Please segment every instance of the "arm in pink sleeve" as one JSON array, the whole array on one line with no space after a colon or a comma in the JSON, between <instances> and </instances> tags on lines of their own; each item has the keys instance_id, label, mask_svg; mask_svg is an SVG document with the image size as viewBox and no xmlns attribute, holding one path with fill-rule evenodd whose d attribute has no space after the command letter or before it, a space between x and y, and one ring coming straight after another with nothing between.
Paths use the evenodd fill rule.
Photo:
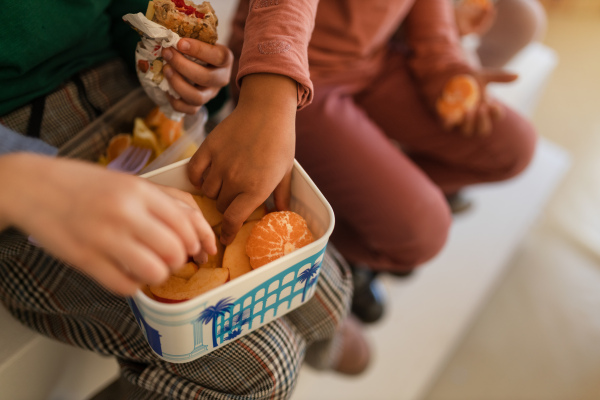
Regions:
<instances>
[{"instance_id":1,"label":"arm in pink sleeve","mask_svg":"<svg viewBox=\"0 0 600 400\"><path fill-rule=\"evenodd\" d=\"M308 105L312 101L313 93L313 86L309 75L307 49L313 30L318 0L250 0L247 17L243 25L238 22L234 28L234 37L237 29L243 29L243 46L239 60L239 68L236 78L238 88L244 76L255 73L269 73L287 76L295 80L298 84L298 109ZM241 15L244 10L240 10L237 17Z\"/></svg>"},{"instance_id":2,"label":"arm in pink sleeve","mask_svg":"<svg viewBox=\"0 0 600 400\"><path fill-rule=\"evenodd\" d=\"M441 93L443 86L448 79L457 74L473 72L464 56L454 17L453 3L449 0L416 0L406 20L406 40L411 52L409 63L423 93L428 100L434 102Z\"/></svg>"}]
</instances>

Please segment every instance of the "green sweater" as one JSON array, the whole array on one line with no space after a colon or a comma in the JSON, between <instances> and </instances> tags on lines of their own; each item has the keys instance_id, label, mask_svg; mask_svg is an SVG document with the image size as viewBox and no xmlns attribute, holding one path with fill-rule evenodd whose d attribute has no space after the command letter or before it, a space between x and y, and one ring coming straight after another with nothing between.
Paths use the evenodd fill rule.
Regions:
<instances>
[{"instance_id":1,"label":"green sweater","mask_svg":"<svg viewBox=\"0 0 600 400\"><path fill-rule=\"evenodd\" d=\"M5 114L30 102L37 97L52 91L75 73L117 56L124 57L133 70L135 45L139 40L139 35L122 20L122 16L128 13L145 12L149 0L29 0L6 2L0 15L0 116Z\"/></svg>"}]
</instances>

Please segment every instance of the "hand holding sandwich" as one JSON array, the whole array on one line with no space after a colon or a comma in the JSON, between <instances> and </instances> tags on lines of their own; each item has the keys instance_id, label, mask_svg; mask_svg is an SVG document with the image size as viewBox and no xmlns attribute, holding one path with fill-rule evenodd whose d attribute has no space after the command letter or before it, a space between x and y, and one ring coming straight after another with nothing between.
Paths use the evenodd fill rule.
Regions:
<instances>
[{"instance_id":1,"label":"hand holding sandwich","mask_svg":"<svg viewBox=\"0 0 600 400\"><path fill-rule=\"evenodd\" d=\"M189 114L194 114L198 112L200 107L216 96L220 89L229 83L233 61L232 52L225 46L217 44L213 45L194 39L185 39L179 41L177 49L169 48L163 50L163 58L169 63L165 66L164 73L166 78L171 86L182 98L176 99L168 94L167 98L174 110ZM205 63L205 67L188 59L185 54Z\"/></svg>"}]
</instances>

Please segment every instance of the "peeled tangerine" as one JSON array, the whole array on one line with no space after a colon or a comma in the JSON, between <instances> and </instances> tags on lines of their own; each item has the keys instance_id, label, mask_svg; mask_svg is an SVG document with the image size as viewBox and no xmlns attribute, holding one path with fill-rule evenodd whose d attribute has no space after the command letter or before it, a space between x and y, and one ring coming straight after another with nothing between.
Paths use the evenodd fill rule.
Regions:
<instances>
[{"instance_id":1,"label":"peeled tangerine","mask_svg":"<svg viewBox=\"0 0 600 400\"><path fill-rule=\"evenodd\" d=\"M163 149L168 147L181 137L183 129L183 119L179 121L175 121L168 118L160 111L158 107L155 107L147 116L145 120L146 125L155 132Z\"/></svg>"},{"instance_id":2,"label":"peeled tangerine","mask_svg":"<svg viewBox=\"0 0 600 400\"><path fill-rule=\"evenodd\" d=\"M313 242L313 236L308 227L303 217L298 214L291 211L270 212L254 225L246 245L246 252L249 258L251 267L255 269L288 254Z\"/></svg>"},{"instance_id":3,"label":"peeled tangerine","mask_svg":"<svg viewBox=\"0 0 600 400\"><path fill-rule=\"evenodd\" d=\"M118 134L111 139L107 148L106 155L107 161L110 162L115 159L132 144L132 140L131 135L127 134Z\"/></svg>"},{"instance_id":4,"label":"peeled tangerine","mask_svg":"<svg viewBox=\"0 0 600 400\"><path fill-rule=\"evenodd\" d=\"M456 75L447 82L440 97L437 102L436 107L439 114L446 123L450 125L454 125L461 122L464 118L465 114L475 109L480 100L480 92L478 82L470 75L465 74L461 75Z\"/></svg>"}]
</instances>

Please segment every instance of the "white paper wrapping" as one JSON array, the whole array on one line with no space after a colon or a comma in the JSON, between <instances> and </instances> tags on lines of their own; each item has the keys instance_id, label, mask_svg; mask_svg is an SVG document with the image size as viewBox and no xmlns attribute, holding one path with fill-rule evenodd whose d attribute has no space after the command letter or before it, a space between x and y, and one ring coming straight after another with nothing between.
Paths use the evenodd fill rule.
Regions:
<instances>
[{"instance_id":1,"label":"white paper wrapping","mask_svg":"<svg viewBox=\"0 0 600 400\"><path fill-rule=\"evenodd\" d=\"M181 38L178 34L152 21L148 20L143 13L128 14L123 17L123 20L128 23L140 33L142 41L138 43L135 56L137 74L140 82L147 95L159 106L161 111L169 118L178 122L185 114L174 110L171 106L166 96L166 92L176 98L180 98L179 94L172 89L166 78L159 81L154 80L155 74L151 67L154 61L159 58L163 63L163 69L166 62L162 58L162 49L172 47L176 48L177 44ZM148 63L148 69L144 73L140 68L140 61Z\"/></svg>"}]
</instances>

